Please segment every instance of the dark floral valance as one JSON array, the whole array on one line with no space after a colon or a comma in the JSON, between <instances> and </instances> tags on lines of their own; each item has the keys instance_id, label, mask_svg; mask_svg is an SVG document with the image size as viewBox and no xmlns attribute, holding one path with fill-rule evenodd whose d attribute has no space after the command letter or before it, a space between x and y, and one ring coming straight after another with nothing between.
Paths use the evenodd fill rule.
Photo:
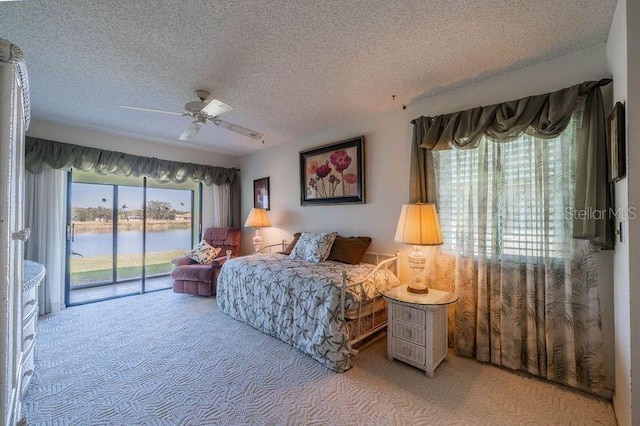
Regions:
<instances>
[{"instance_id":1,"label":"dark floral valance","mask_svg":"<svg viewBox=\"0 0 640 426\"><path fill-rule=\"evenodd\" d=\"M608 163L606 119L600 87L611 83L610 78L579 84L554 92L433 117L420 117L412 121L414 127L412 147L410 192L412 202L420 201L437 202L430 151L455 148L474 149L483 136L498 142L511 140L525 133L540 138L554 138L564 131L579 104L584 106L581 128L577 137L578 148L575 209L586 211L610 212L612 205L611 189L608 180ZM584 215L574 220L574 238L588 239L595 245L605 248L613 248L613 220L608 214L596 215Z\"/></svg>"},{"instance_id":2,"label":"dark floral valance","mask_svg":"<svg viewBox=\"0 0 640 426\"><path fill-rule=\"evenodd\" d=\"M57 169L66 169L73 168L103 174L114 174L122 176L145 176L161 182L168 182L183 183L189 180L196 182L201 182L207 185L239 184L239 170L235 168L227 168L172 161L134 155L118 152L34 138L26 137L26 169L34 173L38 173L46 167Z\"/></svg>"}]
</instances>

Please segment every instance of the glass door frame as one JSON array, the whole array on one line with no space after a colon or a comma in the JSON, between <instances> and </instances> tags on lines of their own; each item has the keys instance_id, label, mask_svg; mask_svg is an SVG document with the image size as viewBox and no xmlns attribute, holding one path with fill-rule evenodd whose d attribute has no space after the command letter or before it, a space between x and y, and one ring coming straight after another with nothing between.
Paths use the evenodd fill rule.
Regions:
<instances>
[{"instance_id":1,"label":"glass door frame","mask_svg":"<svg viewBox=\"0 0 640 426\"><path fill-rule=\"evenodd\" d=\"M142 266L141 275L142 273L141 282L141 294L145 294L146 290L146 252L147 234L146 230L147 220L147 180L146 175L143 179L143 192L142 225Z\"/></svg>"},{"instance_id":2,"label":"glass door frame","mask_svg":"<svg viewBox=\"0 0 640 426\"><path fill-rule=\"evenodd\" d=\"M166 289L146 290L146 262L147 228L147 178L143 176L143 184L139 187L143 189L142 219L142 251L141 280L140 292L136 292L79 302L70 303L71 289L71 260L73 233L72 194L73 183L84 183L82 182L73 182L72 169L67 172L66 250L65 263L65 289L64 294L66 306L75 306L123 297L165 290ZM113 190L112 215L112 227L111 231L113 240L112 253L112 283L96 283L96 286L105 285L116 285L121 283L118 279L118 205L118 190L120 186L136 186L130 185L103 183L89 183L96 185L105 185L112 186ZM199 183L197 188L199 204L198 209L198 226L197 230L198 242L202 237L203 184ZM191 195L191 218L190 225L191 247L193 247L196 233L194 220L195 206L196 199L195 194L196 189L190 189ZM123 282L138 280L135 278L122 281Z\"/></svg>"}]
</instances>

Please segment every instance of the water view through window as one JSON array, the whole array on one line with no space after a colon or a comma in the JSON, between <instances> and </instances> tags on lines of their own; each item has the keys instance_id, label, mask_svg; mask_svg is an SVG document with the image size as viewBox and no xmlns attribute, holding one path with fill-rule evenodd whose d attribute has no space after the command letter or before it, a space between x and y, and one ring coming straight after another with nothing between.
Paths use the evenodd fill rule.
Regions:
<instances>
[{"instance_id":1,"label":"water view through window","mask_svg":"<svg viewBox=\"0 0 640 426\"><path fill-rule=\"evenodd\" d=\"M70 205L69 302L72 304L170 287L171 283L167 276L174 267L169 261L191 249L194 233L194 189L150 187L99 183L74 182L71 184Z\"/></svg>"}]
</instances>

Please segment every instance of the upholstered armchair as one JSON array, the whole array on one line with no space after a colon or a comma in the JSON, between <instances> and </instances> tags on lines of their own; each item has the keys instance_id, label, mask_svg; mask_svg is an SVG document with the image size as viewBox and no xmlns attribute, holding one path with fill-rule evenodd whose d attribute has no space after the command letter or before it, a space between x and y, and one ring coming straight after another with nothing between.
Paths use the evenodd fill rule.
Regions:
<instances>
[{"instance_id":1,"label":"upholstered armchair","mask_svg":"<svg viewBox=\"0 0 640 426\"><path fill-rule=\"evenodd\" d=\"M221 268L227 258L227 251L231 250L231 256L236 256L239 254L241 238L241 230L236 228L208 228L203 237L211 246L221 248L218 258L214 259L211 265L204 265L195 263L190 259L186 257L181 257L171 260L175 267L171 274L173 280L173 291L177 293L183 293L204 296L212 296L216 294L217 280Z\"/></svg>"}]
</instances>

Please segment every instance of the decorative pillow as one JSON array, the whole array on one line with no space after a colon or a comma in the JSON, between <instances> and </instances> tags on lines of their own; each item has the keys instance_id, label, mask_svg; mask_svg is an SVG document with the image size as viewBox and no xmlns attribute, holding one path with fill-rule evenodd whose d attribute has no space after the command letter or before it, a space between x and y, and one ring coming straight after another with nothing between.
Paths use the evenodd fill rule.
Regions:
<instances>
[{"instance_id":1,"label":"decorative pillow","mask_svg":"<svg viewBox=\"0 0 640 426\"><path fill-rule=\"evenodd\" d=\"M195 261L200 264L209 265L217 256L222 249L214 247L208 244L206 240L202 240L194 249L186 254L186 257Z\"/></svg>"},{"instance_id":2,"label":"decorative pillow","mask_svg":"<svg viewBox=\"0 0 640 426\"><path fill-rule=\"evenodd\" d=\"M349 238L337 236L334 242L327 260L331 260L348 264L356 265L360 263L371 242L371 237L349 237Z\"/></svg>"},{"instance_id":3,"label":"decorative pillow","mask_svg":"<svg viewBox=\"0 0 640 426\"><path fill-rule=\"evenodd\" d=\"M300 232L294 234L294 238L293 239L288 245L285 249L284 251L280 252L280 254L290 255L291 252L300 238L301 234Z\"/></svg>"},{"instance_id":4,"label":"decorative pillow","mask_svg":"<svg viewBox=\"0 0 640 426\"><path fill-rule=\"evenodd\" d=\"M337 233L333 232L334 233L302 233L299 239L290 254L290 259L302 259L314 263L319 263L325 260L329 254Z\"/></svg>"}]
</instances>

